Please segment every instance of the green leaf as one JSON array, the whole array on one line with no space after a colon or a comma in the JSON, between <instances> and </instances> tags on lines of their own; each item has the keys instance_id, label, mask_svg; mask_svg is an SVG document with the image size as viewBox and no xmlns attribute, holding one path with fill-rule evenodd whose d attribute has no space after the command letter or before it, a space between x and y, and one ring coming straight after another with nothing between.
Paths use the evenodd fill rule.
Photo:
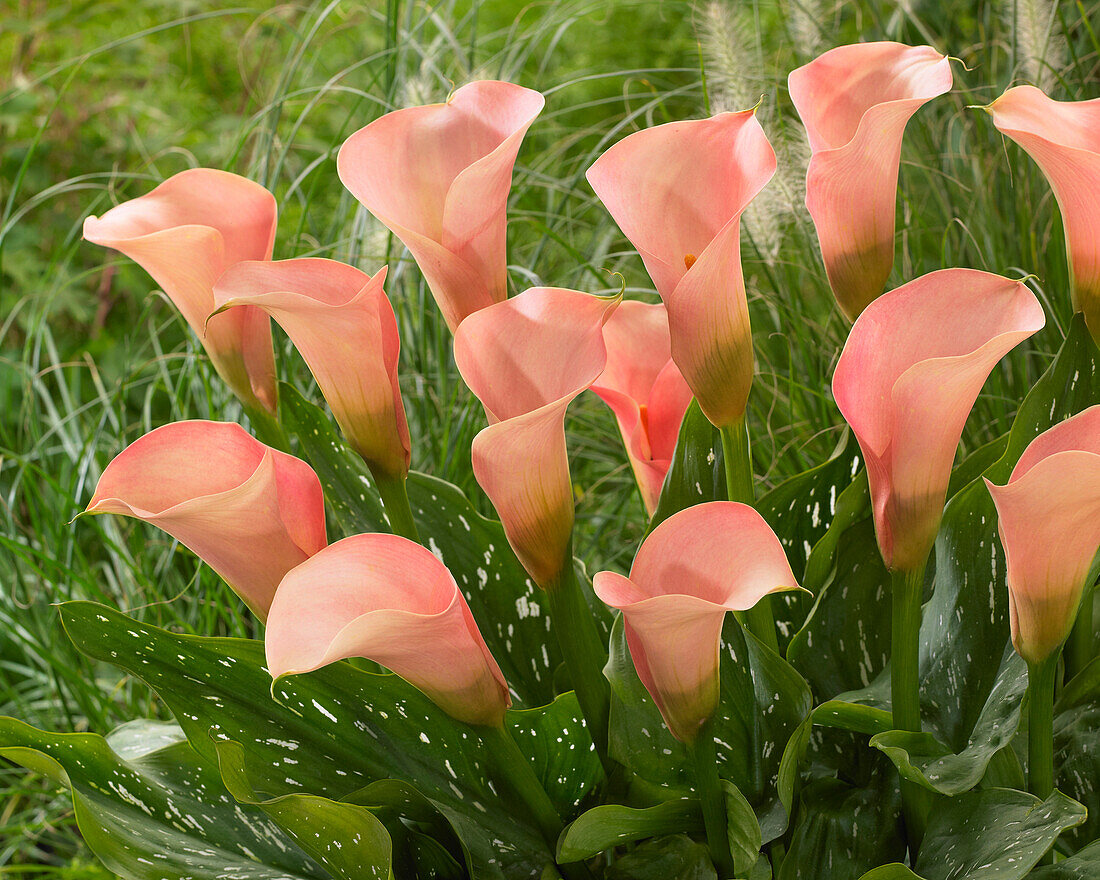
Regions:
<instances>
[{"instance_id":1,"label":"green leaf","mask_svg":"<svg viewBox=\"0 0 1100 880\"><path fill-rule=\"evenodd\" d=\"M456 825L473 859L487 877L538 872L550 856L538 832L525 817L510 814L495 795L485 775L490 755L472 729L445 716L421 693L394 675L363 672L345 663L334 664L312 673L279 680L271 696L271 682L265 668L262 642L178 635L138 622L105 607L85 602L71 602L61 606L62 620L75 645L90 656L120 666L146 682L168 704L196 750L215 761L215 741L227 739L240 743L248 754L249 785L265 799L291 794L314 794L338 801L376 780L393 777L415 781L416 787ZM573 722L576 706L567 699L545 711L563 713L560 732L565 750L583 753L593 748L584 728ZM566 816L561 797L573 799L577 783L570 781L563 787L550 779L546 785ZM515 718L522 727L529 713L516 713Z\"/></svg>"},{"instance_id":2,"label":"green leaf","mask_svg":"<svg viewBox=\"0 0 1100 880\"><path fill-rule=\"evenodd\" d=\"M413 471L406 482L410 503L423 544L441 559L454 576L467 601L491 652L498 662L520 706L542 706L555 699L553 672L563 662L557 640L550 630L549 612L542 591L535 586L510 548L500 522L482 517L462 492L451 483ZM321 477L329 510L341 537L364 532L388 531L381 504L366 464L346 445L322 410L303 399L297 391L284 383L282 387L283 422L298 440L301 452ZM608 610L600 603L598 612L605 616Z\"/></svg>"},{"instance_id":3,"label":"green leaf","mask_svg":"<svg viewBox=\"0 0 1100 880\"><path fill-rule=\"evenodd\" d=\"M1100 840L1096 840L1072 856L1054 864L1036 869L1027 876L1029 880L1093 880L1100 875Z\"/></svg>"},{"instance_id":4,"label":"green leaf","mask_svg":"<svg viewBox=\"0 0 1100 880\"><path fill-rule=\"evenodd\" d=\"M901 863L893 863L881 866L871 870L860 877L859 880L923 880L908 867Z\"/></svg>"},{"instance_id":5,"label":"green leaf","mask_svg":"<svg viewBox=\"0 0 1100 880\"><path fill-rule=\"evenodd\" d=\"M822 778L809 783L802 791L798 823L794 828L789 850L780 865L776 880L854 880L873 867L904 857L905 845L900 826L900 796L892 776L881 772L876 776L871 787L856 788L836 778Z\"/></svg>"},{"instance_id":6,"label":"green leaf","mask_svg":"<svg viewBox=\"0 0 1100 880\"><path fill-rule=\"evenodd\" d=\"M1026 664L1012 649L1006 649L1000 672L964 749L956 754L929 732L917 733L895 730L877 734L870 741L870 745L884 751L906 778L934 791L947 795L957 795L974 787L980 782L993 755L1010 743L1019 727L1022 703L1028 681Z\"/></svg>"},{"instance_id":7,"label":"green leaf","mask_svg":"<svg viewBox=\"0 0 1100 880\"><path fill-rule=\"evenodd\" d=\"M289 879L326 880L328 876L288 835L258 809L239 806L225 790L216 767L206 762L184 741L178 727L140 723L121 727L117 738L89 734L57 734L44 732L11 718L0 718L0 755L70 787L77 823L85 842L112 872L136 880L220 879L230 876L253 880ZM150 734L144 746L142 729Z\"/></svg>"},{"instance_id":8,"label":"green leaf","mask_svg":"<svg viewBox=\"0 0 1100 880\"><path fill-rule=\"evenodd\" d=\"M241 744L232 740L224 739L215 743L223 782L239 803L259 807L307 853L327 869L336 880L389 880L391 873L391 840L385 827L370 811L362 807L338 802L316 795L290 794L268 799L261 798L252 788L245 766L245 750Z\"/></svg>"},{"instance_id":9,"label":"green leaf","mask_svg":"<svg viewBox=\"0 0 1100 880\"><path fill-rule=\"evenodd\" d=\"M757 815L765 843L784 833L788 815L779 797L778 776L785 745L810 711L811 699L807 684L793 667L745 631L731 615L724 626L721 656L721 699L715 718L715 737L720 773L743 793ZM651 784L684 793L691 788L692 772L683 744L672 736L638 677L629 654L620 617L613 627L607 675L611 683L610 751L613 757Z\"/></svg>"},{"instance_id":10,"label":"green leaf","mask_svg":"<svg viewBox=\"0 0 1100 880\"><path fill-rule=\"evenodd\" d=\"M720 433L703 414L696 399L692 399L683 419L669 470L666 476L659 501L650 521L646 535L671 515L696 504L727 498L722 446Z\"/></svg>"},{"instance_id":11,"label":"green leaf","mask_svg":"<svg viewBox=\"0 0 1100 880\"><path fill-rule=\"evenodd\" d=\"M1043 802L1028 793L1007 789L980 789L939 802L932 814L913 869L926 880L1017 880L1027 875L1030 870L1050 848L1061 832L1084 822L1086 812L1081 805L1056 791Z\"/></svg>"},{"instance_id":12,"label":"green leaf","mask_svg":"<svg viewBox=\"0 0 1100 880\"><path fill-rule=\"evenodd\" d=\"M1088 810L1088 820L1066 836L1074 846L1081 846L1100 837L1100 695L1088 695L1088 690L1080 689L1076 701L1061 703L1054 719L1054 740L1055 784L1062 791L1080 801ZM1098 664L1094 660L1071 684Z\"/></svg>"},{"instance_id":13,"label":"green leaf","mask_svg":"<svg viewBox=\"0 0 1100 880\"><path fill-rule=\"evenodd\" d=\"M727 837L735 872L739 875L748 874L757 863L762 843L761 829L751 805L737 787L725 780L721 780L725 797L727 820Z\"/></svg>"},{"instance_id":14,"label":"green leaf","mask_svg":"<svg viewBox=\"0 0 1100 880\"><path fill-rule=\"evenodd\" d=\"M605 850L639 840L681 832L700 833L703 829L702 813L697 798L678 798L648 808L638 809L612 804L598 806L583 814L566 828L558 844L559 861L572 862L590 858Z\"/></svg>"},{"instance_id":15,"label":"green leaf","mask_svg":"<svg viewBox=\"0 0 1100 880\"><path fill-rule=\"evenodd\" d=\"M609 866L605 874L606 880L719 880L706 847L683 835L676 835L644 843Z\"/></svg>"},{"instance_id":16,"label":"green leaf","mask_svg":"<svg viewBox=\"0 0 1100 880\"><path fill-rule=\"evenodd\" d=\"M804 580L806 565L813 548L826 534L836 515L840 495L852 482L861 465L859 447L852 433L846 430L834 453L824 463L792 477L779 485L758 500L756 508L775 532L785 550L795 576L800 583ZM802 626L814 600L813 596L799 590L772 596L771 603L778 630L781 651L785 648L790 639Z\"/></svg>"}]
</instances>

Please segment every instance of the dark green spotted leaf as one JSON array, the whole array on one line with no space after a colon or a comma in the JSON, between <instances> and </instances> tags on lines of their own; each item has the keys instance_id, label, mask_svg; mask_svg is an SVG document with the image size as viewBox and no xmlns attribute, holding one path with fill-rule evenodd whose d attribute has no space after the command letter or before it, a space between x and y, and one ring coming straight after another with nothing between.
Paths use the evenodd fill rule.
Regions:
<instances>
[{"instance_id":1,"label":"dark green spotted leaf","mask_svg":"<svg viewBox=\"0 0 1100 880\"><path fill-rule=\"evenodd\" d=\"M261 642L178 635L135 621L118 612L91 603L75 602L62 606L62 619L71 638L84 653L128 670L155 690L173 711L195 749L210 760L216 760L215 742L227 739L240 743L248 754L249 784L266 799L292 794L312 794L339 801L375 781L395 777L409 780L449 818L460 815L470 821L459 830L481 877L524 876L538 872L551 856L526 817L512 814L500 803L486 777L491 755L474 731L442 714L426 697L394 675L363 672L343 663L278 681L272 694ZM584 728L574 721L576 705L564 700L550 711L563 713L559 735L580 754L593 748ZM571 778L563 785L556 776L545 783L565 816L576 799L579 783ZM521 727L528 713L515 713Z\"/></svg>"},{"instance_id":2,"label":"dark green spotted leaf","mask_svg":"<svg viewBox=\"0 0 1100 880\"><path fill-rule=\"evenodd\" d=\"M759 858L762 841L762 833L752 806L736 786L725 780L721 780L725 797L727 821L727 838L735 872L739 877L748 874L756 864Z\"/></svg>"},{"instance_id":3,"label":"dark green spotted leaf","mask_svg":"<svg viewBox=\"0 0 1100 880\"><path fill-rule=\"evenodd\" d=\"M766 648L730 616L724 626L721 656L721 701L715 717L715 736L720 772L744 794L757 816L765 844L785 831L788 815L779 796L778 778L785 745L811 709L809 688L795 669L772 651ZM636 673L629 654L620 617L613 626L610 658L606 672L612 687L610 735L610 754L648 783L680 793L688 792L692 783L692 771L683 745L671 735Z\"/></svg>"},{"instance_id":4,"label":"dark green spotted leaf","mask_svg":"<svg viewBox=\"0 0 1100 880\"><path fill-rule=\"evenodd\" d=\"M587 859L605 850L643 839L679 833L699 834L703 829L702 815L698 799L678 798L648 808L637 809L615 804L600 805L586 812L567 827L558 843L558 852L562 861L569 862Z\"/></svg>"},{"instance_id":5,"label":"dark green spotted leaf","mask_svg":"<svg viewBox=\"0 0 1100 880\"><path fill-rule=\"evenodd\" d=\"M291 837L257 808L240 806L225 789L216 767L204 760L188 745L178 727L140 722L122 727L117 738L87 734L58 734L43 732L12 718L0 718L0 755L47 776L71 790L77 824L87 845L112 872L134 880L325 880L330 876L297 846Z\"/></svg>"},{"instance_id":6,"label":"dark green spotted leaf","mask_svg":"<svg viewBox=\"0 0 1100 880\"><path fill-rule=\"evenodd\" d=\"M856 880L873 867L902 858L906 851L900 823L900 797L892 774L879 773L868 787L854 787L836 778L821 778L806 784L800 796L800 806L789 849L779 868L776 880Z\"/></svg>"},{"instance_id":7,"label":"dark green spotted leaf","mask_svg":"<svg viewBox=\"0 0 1100 880\"><path fill-rule=\"evenodd\" d=\"M692 399L682 422L671 464L663 485L661 495L647 530L647 534L671 515L696 504L727 499L721 435L702 412L697 401Z\"/></svg>"},{"instance_id":8,"label":"dark green spotted leaf","mask_svg":"<svg viewBox=\"0 0 1100 880\"><path fill-rule=\"evenodd\" d=\"M1036 869L1027 875L1028 880L1094 880L1100 876L1100 840L1096 840L1072 856L1054 864Z\"/></svg>"},{"instance_id":9,"label":"dark green spotted leaf","mask_svg":"<svg viewBox=\"0 0 1100 880\"><path fill-rule=\"evenodd\" d=\"M291 794L265 799L253 790L245 766L245 752L240 743L223 738L215 743L223 783L239 803L258 807L337 880L389 880L391 873L391 839L384 825L366 808L307 794Z\"/></svg>"},{"instance_id":10,"label":"dark green spotted leaf","mask_svg":"<svg viewBox=\"0 0 1100 880\"><path fill-rule=\"evenodd\" d=\"M995 753L1009 744L1019 728L1022 703L1027 687L1027 665L1013 650L1007 649L996 681L973 728L967 744L959 753L955 753L932 734L893 730L872 736L870 744L886 753L905 777L931 790L947 795L957 795L974 787L981 781Z\"/></svg>"},{"instance_id":11,"label":"dark green spotted leaf","mask_svg":"<svg viewBox=\"0 0 1100 880\"><path fill-rule=\"evenodd\" d=\"M562 662L557 640L550 631L550 616L542 592L534 585L510 548L500 523L481 516L458 487L429 475L411 472L407 482L409 499L423 544L433 551L451 571L470 606L485 639L511 687L519 705L536 706L548 704L555 696L553 672ZM283 422L298 441L300 454L315 468L323 484L329 513L335 524L333 539L359 533L389 530L369 472L361 458L348 447L321 409L303 399L290 385L282 385Z\"/></svg>"},{"instance_id":12,"label":"dark green spotted leaf","mask_svg":"<svg viewBox=\"0 0 1100 880\"><path fill-rule=\"evenodd\" d=\"M1085 810L1081 805L1056 791L1045 802L1025 792L1007 789L980 789L939 802L931 815L914 869L924 880L1016 880L1025 876L1051 847L1060 833L1085 821Z\"/></svg>"},{"instance_id":13,"label":"dark green spotted leaf","mask_svg":"<svg viewBox=\"0 0 1100 880\"><path fill-rule=\"evenodd\" d=\"M871 870L860 877L859 880L923 880L908 867L901 863L891 863Z\"/></svg>"},{"instance_id":14,"label":"dark green spotted leaf","mask_svg":"<svg viewBox=\"0 0 1100 880\"><path fill-rule=\"evenodd\" d=\"M1067 833L1067 839L1077 848L1100 837L1100 658L1096 658L1063 689L1056 704L1054 723L1054 740L1056 783L1057 788L1082 803L1088 810L1088 819L1084 824Z\"/></svg>"}]
</instances>

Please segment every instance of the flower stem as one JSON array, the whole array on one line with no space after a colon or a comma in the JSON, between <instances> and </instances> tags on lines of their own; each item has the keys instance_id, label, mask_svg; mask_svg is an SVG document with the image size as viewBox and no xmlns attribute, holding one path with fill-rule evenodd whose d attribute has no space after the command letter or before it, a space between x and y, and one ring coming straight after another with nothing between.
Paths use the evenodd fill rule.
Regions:
<instances>
[{"instance_id":1,"label":"flower stem","mask_svg":"<svg viewBox=\"0 0 1100 880\"><path fill-rule=\"evenodd\" d=\"M290 452L289 442L283 429L276 416L260 406L254 406L244 405L244 411L247 416L255 434L260 441L283 452Z\"/></svg>"},{"instance_id":2,"label":"flower stem","mask_svg":"<svg viewBox=\"0 0 1100 880\"><path fill-rule=\"evenodd\" d=\"M732 877L734 872L733 862L728 839L728 819L723 792L719 775L712 726L712 719L708 719L700 728L694 741L687 745L694 768L696 788L702 807L709 852L720 877Z\"/></svg>"},{"instance_id":3,"label":"flower stem","mask_svg":"<svg viewBox=\"0 0 1100 880\"><path fill-rule=\"evenodd\" d=\"M610 778L614 767L608 756L608 738L610 687L602 672L607 660L607 651L599 635L595 621L577 580L570 546L563 568L557 579L545 588L554 629L580 706L602 764Z\"/></svg>"},{"instance_id":4,"label":"flower stem","mask_svg":"<svg viewBox=\"0 0 1100 880\"><path fill-rule=\"evenodd\" d=\"M1064 652L1065 666L1065 678L1067 682L1091 662L1094 656L1094 637L1093 588L1087 587L1079 611Z\"/></svg>"},{"instance_id":5,"label":"flower stem","mask_svg":"<svg viewBox=\"0 0 1100 880\"><path fill-rule=\"evenodd\" d=\"M743 417L737 421L720 429L722 441L727 494L730 501L753 505L755 500L754 480L746 422ZM749 610L738 614L739 619L758 639L777 653L779 649L770 596L764 596Z\"/></svg>"},{"instance_id":6,"label":"flower stem","mask_svg":"<svg viewBox=\"0 0 1100 880\"><path fill-rule=\"evenodd\" d=\"M1053 746L1053 715L1054 695L1059 652L1055 651L1047 659L1034 663L1028 662L1028 691L1029 711L1028 748L1029 761L1028 772L1029 791L1044 800L1052 793L1054 785Z\"/></svg>"},{"instance_id":7,"label":"flower stem","mask_svg":"<svg viewBox=\"0 0 1100 880\"><path fill-rule=\"evenodd\" d=\"M908 571L892 572L891 690L891 698L894 729L921 732L921 721L919 699L919 642L924 574L924 564ZM929 791L914 783L901 778L901 790L907 833L911 852L914 857L923 836L930 799Z\"/></svg>"},{"instance_id":8,"label":"flower stem","mask_svg":"<svg viewBox=\"0 0 1100 880\"><path fill-rule=\"evenodd\" d=\"M516 803L527 811L534 820L552 853L556 852L557 841L562 829L561 819L546 793L529 760L520 750L510 732L503 727L478 727L477 731L487 746L493 763L494 777Z\"/></svg>"},{"instance_id":9,"label":"flower stem","mask_svg":"<svg viewBox=\"0 0 1100 880\"><path fill-rule=\"evenodd\" d=\"M420 539L408 497L405 475L392 476L374 473L374 477L392 533L419 543Z\"/></svg>"}]
</instances>

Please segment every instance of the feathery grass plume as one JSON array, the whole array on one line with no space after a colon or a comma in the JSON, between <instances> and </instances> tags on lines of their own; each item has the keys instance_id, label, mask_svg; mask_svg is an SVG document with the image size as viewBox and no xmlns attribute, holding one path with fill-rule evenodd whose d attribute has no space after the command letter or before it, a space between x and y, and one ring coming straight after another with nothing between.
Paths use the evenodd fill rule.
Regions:
<instances>
[{"instance_id":1,"label":"feathery grass plume","mask_svg":"<svg viewBox=\"0 0 1100 880\"><path fill-rule=\"evenodd\" d=\"M1050 0L1003 0L999 5L1002 16L1013 33L1013 41L1017 74L1047 92L1056 82L1067 61L1068 46L1057 16L1057 3Z\"/></svg>"},{"instance_id":2,"label":"feathery grass plume","mask_svg":"<svg viewBox=\"0 0 1100 880\"><path fill-rule=\"evenodd\" d=\"M774 111L774 99L760 99L774 89L776 72L763 62L756 24L749 11L727 0L711 0L697 9L699 43L711 113L743 110L760 102L757 114L771 142L779 163L775 177L751 203L743 216L743 236L769 264L775 264L787 222L800 208L804 194L805 169L809 158L808 144L801 124L789 119L777 125Z\"/></svg>"},{"instance_id":3,"label":"feathery grass plume","mask_svg":"<svg viewBox=\"0 0 1100 880\"><path fill-rule=\"evenodd\" d=\"M824 27L825 18L828 13L823 4L813 0L788 0L788 27L793 45L798 53L808 59L816 56L822 49L822 40L825 32ZM832 3L833 8L837 4Z\"/></svg>"}]
</instances>

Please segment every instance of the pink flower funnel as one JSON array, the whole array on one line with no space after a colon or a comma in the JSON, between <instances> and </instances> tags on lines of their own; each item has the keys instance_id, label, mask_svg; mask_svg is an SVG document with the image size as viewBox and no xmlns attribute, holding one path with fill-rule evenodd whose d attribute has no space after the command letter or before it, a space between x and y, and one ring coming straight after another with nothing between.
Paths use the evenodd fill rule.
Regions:
<instances>
[{"instance_id":1,"label":"pink flower funnel","mask_svg":"<svg viewBox=\"0 0 1100 880\"><path fill-rule=\"evenodd\" d=\"M721 501L699 504L672 515L655 528L644 541L632 565L629 578L608 571L597 573L592 584L599 599L623 613L627 644L640 679L656 703L672 734L682 741L692 742L701 726L715 711L720 697L719 664L721 632L727 611L746 611L771 592L799 589L778 538L759 514L747 504Z\"/></svg>"},{"instance_id":2,"label":"pink flower funnel","mask_svg":"<svg viewBox=\"0 0 1100 880\"><path fill-rule=\"evenodd\" d=\"M667 310L663 305L628 301L622 303L605 324L603 332L607 353L607 366L591 388L613 411L647 511L651 516L656 507L675 447L681 423L693 395L671 356Z\"/></svg>"},{"instance_id":3,"label":"pink flower funnel","mask_svg":"<svg viewBox=\"0 0 1100 880\"><path fill-rule=\"evenodd\" d=\"M1096 199L1100 188L1100 99L1072 102L1054 101L1034 86L1020 86L1008 90L988 107L996 128L1023 148L1039 166L1049 182L1061 211L1070 266L1073 308L1084 314L1086 323L1094 339L1100 341L1100 202Z\"/></svg>"},{"instance_id":4,"label":"pink flower funnel","mask_svg":"<svg viewBox=\"0 0 1100 880\"><path fill-rule=\"evenodd\" d=\"M283 261L242 262L226 271L214 287L216 309L257 308L271 316L286 332L304 358L349 442L376 473L404 478L410 463L410 438L398 381L399 334L393 310L383 288L386 268L371 276L349 265L326 259L296 259Z\"/></svg>"},{"instance_id":5,"label":"pink flower funnel","mask_svg":"<svg viewBox=\"0 0 1100 880\"><path fill-rule=\"evenodd\" d=\"M939 527L955 452L967 417L990 371L1007 352L1043 327L1046 320L1038 300L1023 283L972 269L946 269L927 274L874 300L856 320L837 365L832 386L837 405L857 437L867 467L878 545L887 568L907 572L924 565Z\"/></svg>"},{"instance_id":6,"label":"pink flower funnel","mask_svg":"<svg viewBox=\"0 0 1100 880\"><path fill-rule=\"evenodd\" d=\"M269 318L253 307L232 310L207 321L214 308L212 288L222 272L239 261L271 259L277 214L275 198L262 186L235 174L199 167L176 174L145 195L116 206L101 217L90 216L84 221L83 237L90 242L118 250L143 267L168 296L201 341L219 375L246 406L274 412L277 400L274 359Z\"/></svg>"},{"instance_id":7,"label":"pink flower funnel","mask_svg":"<svg viewBox=\"0 0 1100 880\"><path fill-rule=\"evenodd\" d=\"M525 133L545 105L540 93L505 82L477 81L457 89L445 103L397 110L381 117L349 137L338 153L337 166L341 181L358 200L405 244L420 268L452 333L465 317L507 297L506 247L506 211L514 164Z\"/></svg>"},{"instance_id":8,"label":"pink flower funnel","mask_svg":"<svg viewBox=\"0 0 1100 880\"><path fill-rule=\"evenodd\" d=\"M884 289L893 266L896 193L902 141L906 125L915 112L928 101L949 91L953 82L948 58L928 46L913 47L893 42L871 42L836 47L789 75L789 93L806 129L812 153L807 175L806 205L815 224L829 281L841 310L853 321Z\"/></svg>"},{"instance_id":9,"label":"pink flower funnel","mask_svg":"<svg viewBox=\"0 0 1100 880\"><path fill-rule=\"evenodd\" d=\"M266 619L275 591L284 574L326 546L324 503L319 478L305 462L262 444L234 422L186 421L167 424L141 437L116 456L102 474L86 512L92 514L112 513L134 517L156 526L184 544L215 570L261 620Z\"/></svg>"},{"instance_id":10,"label":"pink flower funnel","mask_svg":"<svg viewBox=\"0 0 1100 880\"><path fill-rule=\"evenodd\" d=\"M1100 405L1090 408L1037 436L1022 454L1005 487L986 482L998 512L1000 538L1006 553L1012 639L1017 652L1032 665L1043 661L1063 645L1071 630L1086 587L1086 578L1100 544Z\"/></svg>"},{"instance_id":11,"label":"pink flower funnel","mask_svg":"<svg viewBox=\"0 0 1100 880\"><path fill-rule=\"evenodd\" d=\"M345 658L364 657L382 664L423 692L447 714L469 724L499 727L511 702L505 678L491 654L451 573L430 551L405 538L384 534L361 534L338 541L289 572L283 580L272 605L265 638L268 669L273 679L308 672Z\"/></svg>"},{"instance_id":12,"label":"pink flower funnel","mask_svg":"<svg viewBox=\"0 0 1100 880\"><path fill-rule=\"evenodd\" d=\"M620 302L561 288L532 288L513 298L477 312L464 321L455 336L455 359L463 378L484 406L490 422L473 440L472 459L475 477L495 506L513 550L536 584L545 588L556 580L568 558L574 517L574 505L563 420L569 403L599 377L607 360L602 328Z\"/></svg>"},{"instance_id":13,"label":"pink flower funnel","mask_svg":"<svg viewBox=\"0 0 1100 880\"><path fill-rule=\"evenodd\" d=\"M602 155L587 172L589 183L630 241L635 245L668 311L672 357L709 420L720 428L742 419L753 377L753 350L740 252L740 217L748 205L774 174L776 157L752 110L736 113L723 113L708 119L668 123L629 135Z\"/></svg>"}]
</instances>

